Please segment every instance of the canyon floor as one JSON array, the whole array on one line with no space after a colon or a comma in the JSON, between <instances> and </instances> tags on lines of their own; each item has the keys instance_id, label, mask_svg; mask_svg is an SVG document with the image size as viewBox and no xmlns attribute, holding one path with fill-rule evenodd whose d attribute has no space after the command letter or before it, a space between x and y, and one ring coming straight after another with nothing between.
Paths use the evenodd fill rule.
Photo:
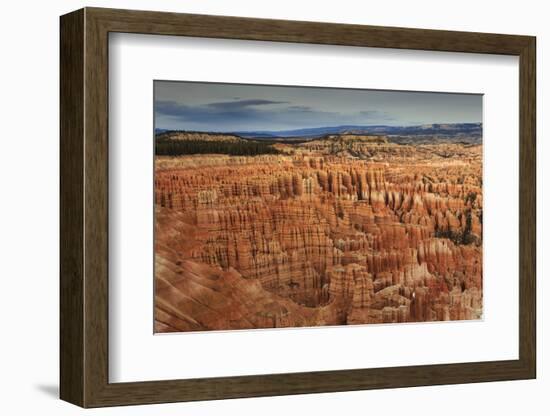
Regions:
<instances>
[{"instance_id":1,"label":"canyon floor","mask_svg":"<svg viewBox=\"0 0 550 416\"><path fill-rule=\"evenodd\" d=\"M269 152L256 155L237 155L216 153L173 156L156 155L155 163L155 332L170 332L461 320L481 319L482 312L482 145L469 143L450 143L398 144L385 137L341 134L305 141L271 143ZM239 136L206 134L180 134L166 139L175 142L241 143Z\"/></svg>"}]
</instances>

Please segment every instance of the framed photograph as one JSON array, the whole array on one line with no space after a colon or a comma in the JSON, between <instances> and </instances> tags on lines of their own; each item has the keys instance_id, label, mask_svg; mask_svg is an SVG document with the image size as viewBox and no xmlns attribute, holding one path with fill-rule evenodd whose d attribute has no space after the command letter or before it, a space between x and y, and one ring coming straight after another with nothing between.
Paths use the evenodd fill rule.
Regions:
<instances>
[{"instance_id":1,"label":"framed photograph","mask_svg":"<svg viewBox=\"0 0 550 416\"><path fill-rule=\"evenodd\" d=\"M61 16L61 267L60 342L61 399L85 407L93 407L527 379L536 378L535 199L535 37L91 8Z\"/></svg>"}]
</instances>

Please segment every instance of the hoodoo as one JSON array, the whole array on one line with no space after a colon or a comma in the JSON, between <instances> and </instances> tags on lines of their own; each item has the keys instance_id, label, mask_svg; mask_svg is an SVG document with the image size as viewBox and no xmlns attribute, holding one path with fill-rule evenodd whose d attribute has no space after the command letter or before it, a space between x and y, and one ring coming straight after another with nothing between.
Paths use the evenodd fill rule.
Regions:
<instances>
[{"instance_id":1,"label":"hoodoo","mask_svg":"<svg viewBox=\"0 0 550 416\"><path fill-rule=\"evenodd\" d=\"M257 155L248 154L251 142L235 136L178 133L161 137L162 143L205 141L226 143L219 147L225 153L193 154L178 157L157 156L155 179L155 242L156 282L155 327L158 332L354 324L479 319L482 312L482 191L481 146L456 143L397 144L383 136L333 135L292 144L281 142L270 144L270 150ZM245 154L232 154L232 146L238 146Z\"/></svg>"}]
</instances>

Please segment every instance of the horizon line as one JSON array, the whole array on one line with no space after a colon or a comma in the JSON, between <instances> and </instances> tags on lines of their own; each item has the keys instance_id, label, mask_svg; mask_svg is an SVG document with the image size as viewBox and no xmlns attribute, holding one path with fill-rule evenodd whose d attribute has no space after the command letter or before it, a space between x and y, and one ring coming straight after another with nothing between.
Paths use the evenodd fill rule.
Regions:
<instances>
[{"instance_id":1,"label":"horizon line","mask_svg":"<svg viewBox=\"0 0 550 416\"><path fill-rule=\"evenodd\" d=\"M395 125L387 124L353 124L331 125L327 125L315 127L304 127L284 129L274 130L265 129L245 130L234 129L232 130L208 130L186 129L182 129L166 128L154 126L154 130L179 131L191 132L218 133L269 133L286 132L302 130L325 129L332 128L359 127L357 128L364 127L364 128L371 127L405 128L445 125L462 125L466 124L473 125L483 125L483 122L479 121L480 122L443 122L431 123L409 124L399 124Z\"/></svg>"}]
</instances>

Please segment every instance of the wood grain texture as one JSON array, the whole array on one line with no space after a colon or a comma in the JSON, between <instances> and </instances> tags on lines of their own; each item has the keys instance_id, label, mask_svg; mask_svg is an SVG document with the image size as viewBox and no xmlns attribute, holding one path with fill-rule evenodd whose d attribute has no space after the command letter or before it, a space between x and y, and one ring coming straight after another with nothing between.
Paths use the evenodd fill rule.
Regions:
<instances>
[{"instance_id":1,"label":"wood grain texture","mask_svg":"<svg viewBox=\"0 0 550 416\"><path fill-rule=\"evenodd\" d=\"M62 17L61 22L61 398L84 407L90 407L312 393L521 379L534 378L536 373L535 292L535 104L535 41L534 37L288 21L105 9L87 8ZM108 62L108 32L118 32L288 42L515 55L520 57L520 298L520 356L518 360L351 370L127 383L108 383Z\"/></svg>"},{"instance_id":2,"label":"wood grain texture","mask_svg":"<svg viewBox=\"0 0 550 416\"><path fill-rule=\"evenodd\" d=\"M536 378L536 41L533 37L520 54L520 102L519 106L520 122L520 130L519 157L520 161L519 200L519 236L520 240L519 249L519 295L520 315L519 319L520 359L528 369L532 378Z\"/></svg>"},{"instance_id":3,"label":"wood grain texture","mask_svg":"<svg viewBox=\"0 0 550 416\"><path fill-rule=\"evenodd\" d=\"M519 54L528 43L530 38L526 36L516 36L496 34L401 28L329 23L202 15L92 8L86 8L87 13L93 14L93 18L101 22L105 29L112 32L136 33L214 38L241 39L269 41L391 48L498 54Z\"/></svg>"},{"instance_id":4,"label":"wood grain texture","mask_svg":"<svg viewBox=\"0 0 550 416\"><path fill-rule=\"evenodd\" d=\"M84 11L78 11L61 19L60 26L61 33L60 42L60 218L60 398L83 406L84 394L83 390L85 371L82 353L84 346L84 320L83 307L84 301L83 278L84 231L83 226L83 199L84 193L83 180L84 164L83 151L84 123L83 104L84 80L83 76L84 62Z\"/></svg>"},{"instance_id":5,"label":"wood grain texture","mask_svg":"<svg viewBox=\"0 0 550 416\"><path fill-rule=\"evenodd\" d=\"M85 50L84 54L86 65L84 69L85 89L84 97L85 101L84 153L85 163L84 182L85 186L84 207L85 252L84 261L84 286L86 295L84 309L86 318L84 323L86 338L84 356L87 371L85 381L85 407L96 401L108 380L108 216L108 33L100 28L100 22L93 18L86 12Z\"/></svg>"}]
</instances>

